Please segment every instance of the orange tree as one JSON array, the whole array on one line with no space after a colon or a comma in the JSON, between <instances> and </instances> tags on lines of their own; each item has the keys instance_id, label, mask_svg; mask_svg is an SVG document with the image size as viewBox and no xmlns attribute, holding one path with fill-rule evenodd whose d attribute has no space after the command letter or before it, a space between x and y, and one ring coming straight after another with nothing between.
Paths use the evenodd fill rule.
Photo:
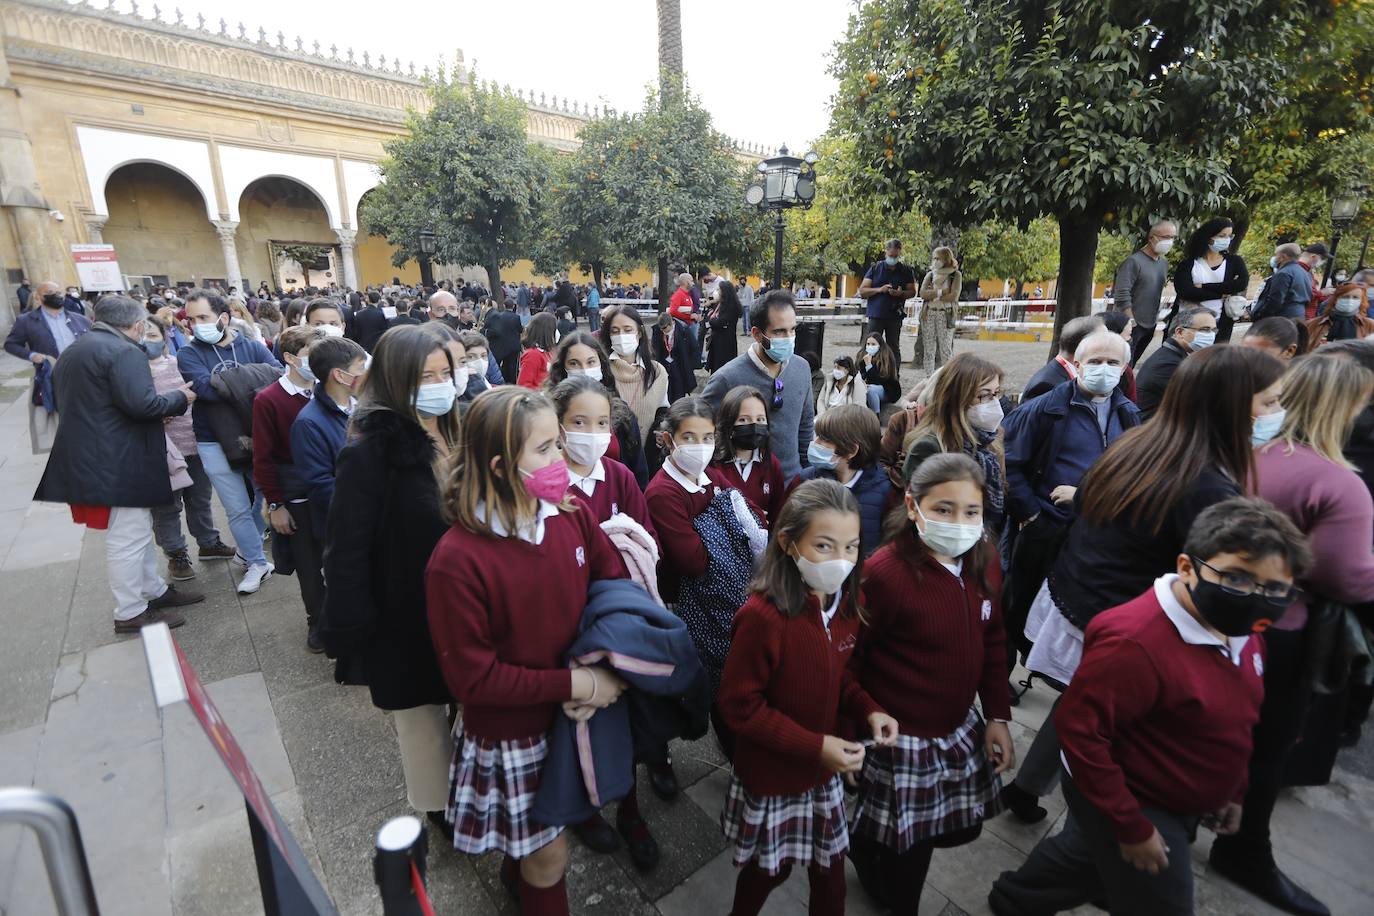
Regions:
<instances>
[{"instance_id":1,"label":"orange tree","mask_svg":"<svg viewBox=\"0 0 1374 916\"><path fill-rule=\"evenodd\" d=\"M936 225L968 226L993 219L1024 226L1044 215L1059 222L1059 303L1055 338L1065 321L1089 311L1099 230L1122 222L1140 226L1157 214L1188 214L1219 209L1232 182L1227 167L1237 128L1276 105L1275 83L1282 74L1279 53L1293 34L1292 22L1330 8L1330 0L1180 0L1130 3L1123 0L873 0L854 13L834 59L839 86L834 108L835 128L855 137L865 174L878 194L898 206L917 202Z\"/></svg>"}]
</instances>

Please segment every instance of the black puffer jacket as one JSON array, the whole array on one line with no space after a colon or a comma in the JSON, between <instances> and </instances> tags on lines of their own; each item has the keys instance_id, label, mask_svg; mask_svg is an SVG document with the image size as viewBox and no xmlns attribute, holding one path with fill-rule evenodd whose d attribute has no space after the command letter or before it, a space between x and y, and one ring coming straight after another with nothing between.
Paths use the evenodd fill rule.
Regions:
<instances>
[{"instance_id":1,"label":"black puffer jacket","mask_svg":"<svg viewBox=\"0 0 1374 916\"><path fill-rule=\"evenodd\" d=\"M181 391L157 395L145 351L140 345L109 325L97 324L65 350L55 366L53 382L61 420L48 463L33 499L40 501L108 507L151 507L169 504L172 498L162 417L184 414L189 402Z\"/></svg>"},{"instance_id":2,"label":"black puffer jacket","mask_svg":"<svg viewBox=\"0 0 1374 916\"><path fill-rule=\"evenodd\" d=\"M324 562L326 595L321 632L330 656L337 659L336 678L341 683L367 683L375 706L384 709L402 709L451 701L430 642L423 575L433 548L447 528L440 515L438 485L432 467L436 447L417 422L384 410L363 417L337 458L334 495L329 514Z\"/></svg>"}]
</instances>

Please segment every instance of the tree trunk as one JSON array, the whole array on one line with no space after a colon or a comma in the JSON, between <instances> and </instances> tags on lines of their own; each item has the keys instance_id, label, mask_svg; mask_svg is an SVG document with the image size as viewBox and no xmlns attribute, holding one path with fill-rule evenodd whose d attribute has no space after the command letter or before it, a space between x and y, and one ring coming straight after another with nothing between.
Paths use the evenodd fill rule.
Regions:
<instances>
[{"instance_id":1,"label":"tree trunk","mask_svg":"<svg viewBox=\"0 0 1374 916\"><path fill-rule=\"evenodd\" d=\"M1233 220L1233 238L1230 250L1239 254L1251 224L1250 208L1242 208L1241 212L1236 215ZM1258 258L1250 258L1250 261L1258 261Z\"/></svg>"},{"instance_id":2,"label":"tree trunk","mask_svg":"<svg viewBox=\"0 0 1374 916\"><path fill-rule=\"evenodd\" d=\"M492 298L499 304L504 304L505 300L504 291L501 282L499 262L494 260L485 265L488 281L488 287L491 293Z\"/></svg>"},{"instance_id":3,"label":"tree trunk","mask_svg":"<svg viewBox=\"0 0 1374 916\"><path fill-rule=\"evenodd\" d=\"M602 288L602 284L604 265L598 261L594 261L591 265L594 286L599 292Z\"/></svg>"},{"instance_id":4,"label":"tree trunk","mask_svg":"<svg viewBox=\"0 0 1374 916\"><path fill-rule=\"evenodd\" d=\"M657 0L658 34L658 55L661 102L666 106L670 100L679 96L683 88L684 67L680 0Z\"/></svg>"},{"instance_id":5,"label":"tree trunk","mask_svg":"<svg viewBox=\"0 0 1374 916\"><path fill-rule=\"evenodd\" d=\"M1053 337L1050 358L1058 354L1058 343L1064 324L1074 318L1088 315L1091 310L1094 268L1101 221L1100 215L1080 215L1060 215L1060 266L1056 294L1057 299Z\"/></svg>"},{"instance_id":6,"label":"tree trunk","mask_svg":"<svg viewBox=\"0 0 1374 916\"><path fill-rule=\"evenodd\" d=\"M1017 277L1019 278L1015 278L1015 290L1013 298L1015 300L1019 300L1023 298L1025 279Z\"/></svg>"},{"instance_id":7,"label":"tree trunk","mask_svg":"<svg viewBox=\"0 0 1374 916\"><path fill-rule=\"evenodd\" d=\"M672 290L668 260L666 257L660 257L657 264L658 278L658 288L657 292L658 304L659 313L665 312L668 308Z\"/></svg>"}]
</instances>

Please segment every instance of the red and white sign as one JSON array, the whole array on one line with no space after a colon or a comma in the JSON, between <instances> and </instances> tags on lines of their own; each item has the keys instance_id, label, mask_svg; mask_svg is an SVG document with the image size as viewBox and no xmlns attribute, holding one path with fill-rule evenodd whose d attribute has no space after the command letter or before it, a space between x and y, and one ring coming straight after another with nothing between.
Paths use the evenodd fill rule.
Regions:
<instances>
[{"instance_id":1,"label":"red and white sign","mask_svg":"<svg viewBox=\"0 0 1374 916\"><path fill-rule=\"evenodd\" d=\"M119 292L124 289L124 280L118 263L113 245L105 244L75 244L70 247L81 287L87 291L110 291Z\"/></svg>"}]
</instances>

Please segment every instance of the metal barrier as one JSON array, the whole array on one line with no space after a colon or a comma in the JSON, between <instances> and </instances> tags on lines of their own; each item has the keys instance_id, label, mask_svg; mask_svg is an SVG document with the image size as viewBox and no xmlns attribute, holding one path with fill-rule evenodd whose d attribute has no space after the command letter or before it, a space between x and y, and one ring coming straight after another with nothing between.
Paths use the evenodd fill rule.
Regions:
<instances>
[{"instance_id":1,"label":"metal barrier","mask_svg":"<svg viewBox=\"0 0 1374 916\"><path fill-rule=\"evenodd\" d=\"M0 789L0 824L11 823L23 824L33 829L38 839L57 912L61 916L97 916L99 910L76 817L70 806L57 796L27 787Z\"/></svg>"},{"instance_id":2,"label":"metal barrier","mask_svg":"<svg viewBox=\"0 0 1374 916\"><path fill-rule=\"evenodd\" d=\"M378 887L383 907L383 916L434 916L434 911L428 897L426 886L428 842L421 821L413 816L406 815L391 819L380 829L376 838L374 860L374 879Z\"/></svg>"}]
</instances>

